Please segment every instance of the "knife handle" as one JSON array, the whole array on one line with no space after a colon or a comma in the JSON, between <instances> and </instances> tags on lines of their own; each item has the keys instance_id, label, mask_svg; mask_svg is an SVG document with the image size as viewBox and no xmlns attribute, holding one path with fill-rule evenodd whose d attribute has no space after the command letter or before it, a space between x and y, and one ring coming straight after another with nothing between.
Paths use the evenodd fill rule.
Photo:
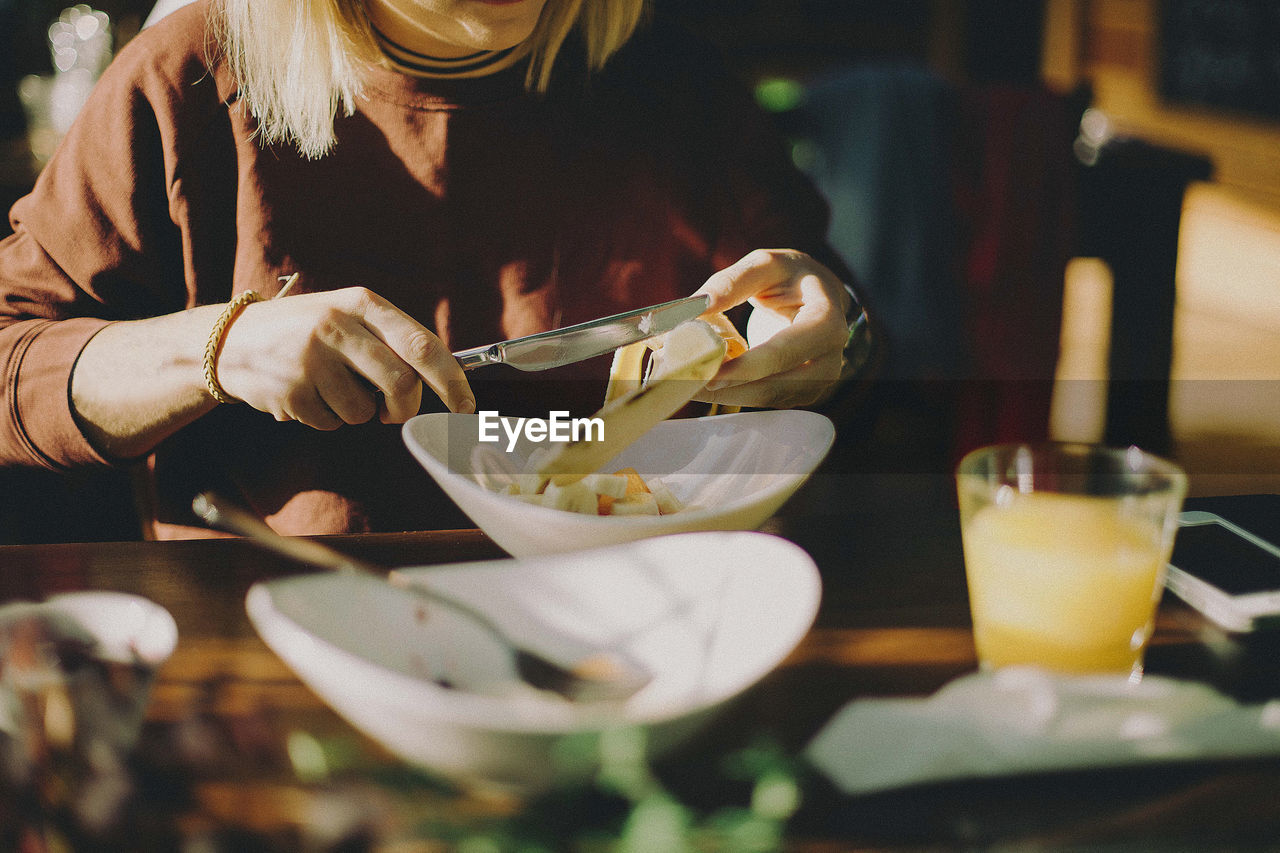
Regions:
<instances>
[{"instance_id":1,"label":"knife handle","mask_svg":"<svg viewBox=\"0 0 1280 853\"><path fill-rule=\"evenodd\" d=\"M502 358L497 346L493 345L487 345L452 353L462 369L467 370L484 365L502 363Z\"/></svg>"}]
</instances>

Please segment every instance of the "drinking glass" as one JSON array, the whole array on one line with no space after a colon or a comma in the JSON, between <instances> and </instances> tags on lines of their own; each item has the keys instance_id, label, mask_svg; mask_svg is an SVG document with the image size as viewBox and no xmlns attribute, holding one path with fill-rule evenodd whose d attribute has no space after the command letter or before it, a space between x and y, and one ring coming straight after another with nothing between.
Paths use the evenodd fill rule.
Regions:
<instances>
[{"instance_id":1,"label":"drinking glass","mask_svg":"<svg viewBox=\"0 0 1280 853\"><path fill-rule=\"evenodd\" d=\"M1068 673L1124 673L1139 679L1177 527L1177 519L1187 488L1186 474L1175 464L1134 447L1125 449L1088 444L1001 444L972 451L961 460L956 473L966 571L977 656L983 669L1025 664Z\"/></svg>"}]
</instances>

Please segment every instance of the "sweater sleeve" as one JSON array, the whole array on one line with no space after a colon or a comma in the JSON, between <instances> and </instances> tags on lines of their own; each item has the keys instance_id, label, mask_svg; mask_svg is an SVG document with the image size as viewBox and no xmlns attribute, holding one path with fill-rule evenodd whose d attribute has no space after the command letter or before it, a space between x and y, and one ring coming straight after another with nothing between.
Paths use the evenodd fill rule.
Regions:
<instances>
[{"instance_id":1,"label":"sweater sleeve","mask_svg":"<svg viewBox=\"0 0 1280 853\"><path fill-rule=\"evenodd\" d=\"M188 306L182 232L169 208L182 106L175 80L193 77L194 69L175 66L156 48L157 40L146 33L128 44L103 75L62 144L41 173L31 193L18 201L9 214L14 234L0 242L0 368L0 466L34 466L63 471L78 466L111 464L90 445L77 425L69 397L71 372L87 341L109 322L174 312Z\"/></svg>"},{"instance_id":2,"label":"sweater sleeve","mask_svg":"<svg viewBox=\"0 0 1280 853\"><path fill-rule=\"evenodd\" d=\"M84 346L108 321L91 316L73 317L63 310L76 299L67 299L74 287L20 225L17 232L0 244L0 291L5 299L0 305L0 364L4 383L0 384L0 466L32 466L58 470L78 465L107 463L87 441L75 420L69 397L69 380L73 364Z\"/></svg>"}]
</instances>

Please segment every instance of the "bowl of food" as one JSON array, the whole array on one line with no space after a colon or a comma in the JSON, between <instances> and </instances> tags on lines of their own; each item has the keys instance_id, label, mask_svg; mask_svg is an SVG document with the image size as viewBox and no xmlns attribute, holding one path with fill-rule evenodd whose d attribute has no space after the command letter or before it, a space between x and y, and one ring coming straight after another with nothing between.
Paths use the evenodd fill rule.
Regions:
<instances>
[{"instance_id":1,"label":"bowl of food","mask_svg":"<svg viewBox=\"0 0 1280 853\"><path fill-rule=\"evenodd\" d=\"M531 556L633 541L651 536L703 530L755 530L801 486L830 450L836 432L829 418L807 411L768 411L668 420L698 394L726 361L746 351L747 343L723 314L683 322L666 333L619 348L614 355L602 408L591 418L570 418L567 412L550 411L547 418L510 418L488 410L471 415L441 413L412 417L402 429L409 450L454 501L490 537L513 556Z\"/></svg>"},{"instance_id":2,"label":"bowl of food","mask_svg":"<svg viewBox=\"0 0 1280 853\"><path fill-rule=\"evenodd\" d=\"M619 489L613 495L597 493L578 506L556 506L565 490L550 483L538 493L537 460L547 447L523 431L512 441L483 442L483 416L443 413L417 416L406 423L402 434L410 451L454 502L498 545L514 556L531 556L633 541L658 535L705 530L754 530L778 510L811 475L830 450L836 433L830 419L803 409L737 413L662 421L579 481L587 489ZM651 506L647 511L617 510L634 500ZM654 498L633 498L639 481ZM598 513L600 503L615 500L607 516ZM500 418L514 430L514 419Z\"/></svg>"},{"instance_id":3,"label":"bowl of food","mask_svg":"<svg viewBox=\"0 0 1280 853\"><path fill-rule=\"evenodd\" d=\"M353 725L404 760L458 784L532 792L588 778L600 767L601 739L620 732L644 742L643 756L653 758L688 740L722 708L778 665L806 635L818 609L822 585L813 562L801 548L779 537L757 532L696 532L553 556L509 559L397 570L394 584L372 576L332 573L289 577L256 584L247 597L248 614L262 638L311 689ZM522 680L512 651L481 623L499 625L503 635L552 658L589 649L620 656L646 674L645 685L622 701L575 701ZM464 606L439 606L440 595Z\"/></svg>"}]
</instances>

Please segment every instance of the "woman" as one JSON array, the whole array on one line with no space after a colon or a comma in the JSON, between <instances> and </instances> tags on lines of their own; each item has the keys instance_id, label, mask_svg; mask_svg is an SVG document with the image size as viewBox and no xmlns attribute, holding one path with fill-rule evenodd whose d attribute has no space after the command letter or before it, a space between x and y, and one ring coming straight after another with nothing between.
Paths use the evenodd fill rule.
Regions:
<instances>
[{"instance_id":1,"label":"woman","mask_svg":"<svg viewBox=\"0 0 1280 853\"><path fill-rule=\"evenodd\" d=\"M607 359L516 379L495 367L464 376L449 352L682 296L697 288L711 295L711 311L748 301L781 317L785 329L724 368L704 396L706 401L749 406L806 405L828 395L839 375L851 298L824 243L825 208L744 98L696 41L641 30L642 0L201 0L143 31L116 58L32 193L13 207L14 235L0 245L0 359L6 366L0 464L67 468L151 460L156 536L189 536L189 498L200 489L217 488L248 502L282 532L311 533L439 527L460 521L403 449L396 424L431 407L519 414L594 410ZM288 278L288 297L269 299Z\"/></svg>"}]
</instances>

